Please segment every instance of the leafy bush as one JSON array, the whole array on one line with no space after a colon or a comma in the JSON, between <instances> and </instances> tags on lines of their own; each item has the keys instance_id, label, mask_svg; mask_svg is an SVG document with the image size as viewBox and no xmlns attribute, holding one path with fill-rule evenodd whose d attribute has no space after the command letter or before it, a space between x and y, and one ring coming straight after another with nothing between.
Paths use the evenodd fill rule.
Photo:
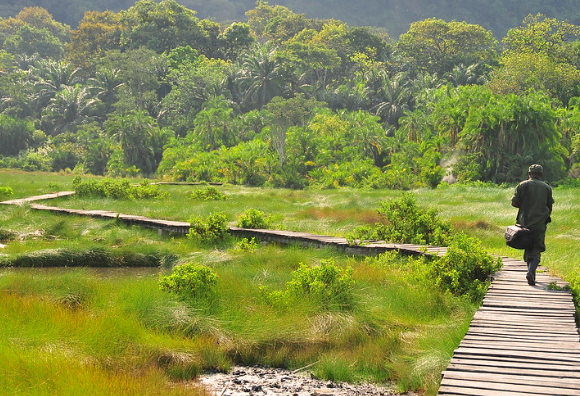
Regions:
<instances>
[{"instance_id":1,"label":"leafy bush","mask_svg":"<svg viewBox=\"0 0 580 396\"><path fill-rule=\"evenodd\" d=\"M262 296L269 304L276 306L288 306L293 299L305 299L318 302L323 309L349 309L353 307L354 299L353 289L354 281L352 278L353 270L350 266L344 270L334 264L334 260L323 260L319 265L312 267L300 262L299 268L293 272L292 280L287 283L285 291L275 291L271 292L265 287L261 288Z\"/></svg>"},{"instance_id":2,"label":"leafy bush","mask_svg":"<svg viewBox=\"0 0 580 396\"><path fill-rule=\"evenodd\" d=\"M253 237L250 239L246 238L242 238L238 243L236 247L236 250L246 252L251 252L255 251L258 247L258 243L257 243L255 238Z\"/></svg>"},{"instance_id":3,"label":"leafy bush","mask_svg":"<svg viewBox=\"0 0 580 396\"><path fill-rule=\"evenodd\" d=\"M29 151L24 154L20 163L20 168L24 170L29 172L40 171L51 171L51 159L45 149L40 151Z\"/></svg>"},{"instance_id":4,"label":"leafy bush","mask_svg":"<svg viewBox=\"0 0 580 396\"><path fill-rule=\"evenodd\" d=\"M226 195L213 186L209 186L202 190L197 190L191 193L190 197L194 199L205 200L225 200L227 199Z\"/></svg>"},{"instance_id":5,"label":"leafy bush","mask_svg":"<svg viewBox=\"0 0 580 396\"><path fill-rule=\"evenodd\" d=\"M205 266L193 263L180 265L175 267L172 274L167 276L161 277L159 281L159 287L163 291L175 294L185 299L192 298L196 299L211 296L215 291L215 287L217 284L217 275L209 268Z\"/></svg>"},{"instance_id":6,"label":"leafy bush","mask_svg":"<svg viewBox=\"0 0 580 396\"><path fill-rule=\"evenodd\" d=\"M14 194L14 192L12 188L8 186L0 186L0 199L4 199L6 197L10 196Z\"/></svg>"},{"instance_id":7,"label":"leafy bush","mask_svg":"<svg viewBox=\"0 0 580 396\"><path fill-rule=\"evenodd\" d=\"M91 197L97 197L117 199L130 199L165 198L169 194L161 192L159 186L151 184L146 179L138 185L131 184L129 180L123 179L115 179L87 180L82 180L81 176L76 176L73 181L73 187L77 196L82 197L88 196Z\"/></svg>"},{"instance_id":8,"label":"leafy bush","mask_svg":"<svg viewBox=\"0 0 580 396\"><path fill-rule=\"evenodd\" d=\"M435 280L437 285L449 291L455 295L465 295L474 301L479 301L484 297L491 280L491 275L502 267L502 262L500 258L495 259L484 250L480 241L475 238L466 235L462 233L458 233L454 237L445 256L439 258L434 260L432 268Z\"/></svg>"},{"instance_id":9,"label":"leafy bush","mask_svg":"<svg viewBox=\"0 0 580 396\"><path fill-rule=\"evenodd\" d=\"M417 206L416 199L412 193L406 191L400 199L381 202L378 213L386 219L385 224L378 223L373 227L365 226L357 228L350 233L347 238L351 243L360 240L368 239L383 240L390 242L446 246L450 241L452 234L451 225L439 217L436 209L423 209Z\"/></svg>"},{"instance_id":10,"label":"leafy bush","mask_svg":"<svg viewBox=\"0 0 580 396\"><path fill-rule=\"evenodd\" d=\"M269 228L272 222L272 219L264 214L264 212L254 209L249 209L239 216L236 226L243 228L256 229L265 229Z\"/></svg>"},{"instance_id":11,"label":"leafy bush","mask_svg":"<svg viewBox=\"0 0 580 396\"><path fill-rule=\"evenodd\" d=\"M190 221L190 228L187 237L195 241L206 244L216 243L225 239L228 233L227 217L222 213L215 213L209 215L206 220L200 217L193 217Z\"/></svg>"}]
</instances>

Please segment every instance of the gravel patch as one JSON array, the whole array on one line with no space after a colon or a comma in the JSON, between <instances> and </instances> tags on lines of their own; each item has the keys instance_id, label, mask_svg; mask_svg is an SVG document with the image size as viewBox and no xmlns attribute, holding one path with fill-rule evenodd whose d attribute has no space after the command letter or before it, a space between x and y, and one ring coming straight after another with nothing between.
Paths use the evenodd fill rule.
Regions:
<instances>
[{"instance_id":1,"label":"gravel patch","mask_svg":"<svg viewBox=\"0 0 580 396\"><path fill-rule=\"evenodd\" d=\"M217 396L277 396L281 395L288 396L377 396L400 395L391 388L383 387L372 384L357 384L337 383L315 379L308 373L269 368L253 367L234 367L230 373L225 374L221 373L202 376L199 380L202 385ZM414 393L405 393L409 396L417 395Z\"/></svg>"}]
</instances>

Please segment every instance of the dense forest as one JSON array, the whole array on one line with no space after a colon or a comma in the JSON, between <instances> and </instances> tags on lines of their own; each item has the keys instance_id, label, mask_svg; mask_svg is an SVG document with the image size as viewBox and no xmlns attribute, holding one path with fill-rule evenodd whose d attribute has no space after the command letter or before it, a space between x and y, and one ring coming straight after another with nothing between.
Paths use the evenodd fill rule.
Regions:
<instances>
[{"instance_id":1,"label":"dense forest","mask_svg":"<svg viewBox=\"0 0 580 396\"><path fill-rule=\"evenodd\" d=\"M120 11L87 11L74 30L57 20L43 7L24 7L13 17L0 18L0 166L27 170L70 171L100 175L160 177L168 179L296 188L314 187L407 188L435 186L445 181L515 182L523 178L529 163L543 163L548 181L573 181L578 175L578 152L580 148L580 28L575 24L541 14L528 14L499 39L481 24L431 18L415 21L395 40L381 29L353 26L341 20L313 18L283 6L259 2L246 12L243 21L220 23L199 17L195 11L172 0L142 0ZM561 11L571 2L558 2Z\"/></svg>"},{"instance_id":2,"label":"dense forest","mask_svg":"<svg viewBox=\"0 0 580 396\"><path fill-rule=\"evenodd\" d=\"M343 0L280 0L270 3L282 5L298 13L303 13L312 18L340 20L354 26L371 26L385 28L391 36L395 38L406 31L411 23L433 17L449 21L454 20L477 24L493 32L496 38L504 37L507 31L520 23L527 15L540 13L549 17L567 21L574 24L580 24L580 9L576 1L570 0L388 0L361 0L357 1ZM38 6L47 9L57 21L76 27L86 11L101 11L110 10L116 12L126 9L134 4L135 0L72 0L65 3L52 0L20 0L0 4L0 17L7 17L16 15L22 7ZM182 0L178 2L188 8L196 11L199 18L217 21L243 21L247 11L255 7L256 0Z\"/></svg>"}]
</instances>

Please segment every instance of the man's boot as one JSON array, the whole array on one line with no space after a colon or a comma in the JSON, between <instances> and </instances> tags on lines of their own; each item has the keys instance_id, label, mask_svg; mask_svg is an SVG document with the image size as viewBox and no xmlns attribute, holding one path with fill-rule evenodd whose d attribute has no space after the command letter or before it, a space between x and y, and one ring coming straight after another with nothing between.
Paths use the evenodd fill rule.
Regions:
<instances>
[{"instance_id":1,"label":"man's boot","mask_svg":"<svg viewBox=\"0 0 580 396\"><path fill-rule=\"evenodd\" d=\"M529 285L533 286L535 285L536 271L540 261L539 259L531 259L528 263L528 270L526 276L527 281Z\"/></svg>"}]
</instances>

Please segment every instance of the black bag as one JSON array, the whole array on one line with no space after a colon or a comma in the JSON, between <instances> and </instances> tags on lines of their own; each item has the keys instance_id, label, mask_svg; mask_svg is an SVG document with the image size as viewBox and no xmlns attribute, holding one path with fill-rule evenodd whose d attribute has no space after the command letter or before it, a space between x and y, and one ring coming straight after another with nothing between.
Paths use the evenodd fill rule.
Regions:
<instances>
[{"instance_id":1,"label":"black bag","mask_svg":"<svg viewBox=\"0 0 580 396\"><path fill-rule=\"evenodd\" d=\"M525 228L518 224L510 226L506 228L505 234L506 244L511 247L517 249L527 249L533 247L532 233L529 229Z\"/></svg>"}]
</instances>

